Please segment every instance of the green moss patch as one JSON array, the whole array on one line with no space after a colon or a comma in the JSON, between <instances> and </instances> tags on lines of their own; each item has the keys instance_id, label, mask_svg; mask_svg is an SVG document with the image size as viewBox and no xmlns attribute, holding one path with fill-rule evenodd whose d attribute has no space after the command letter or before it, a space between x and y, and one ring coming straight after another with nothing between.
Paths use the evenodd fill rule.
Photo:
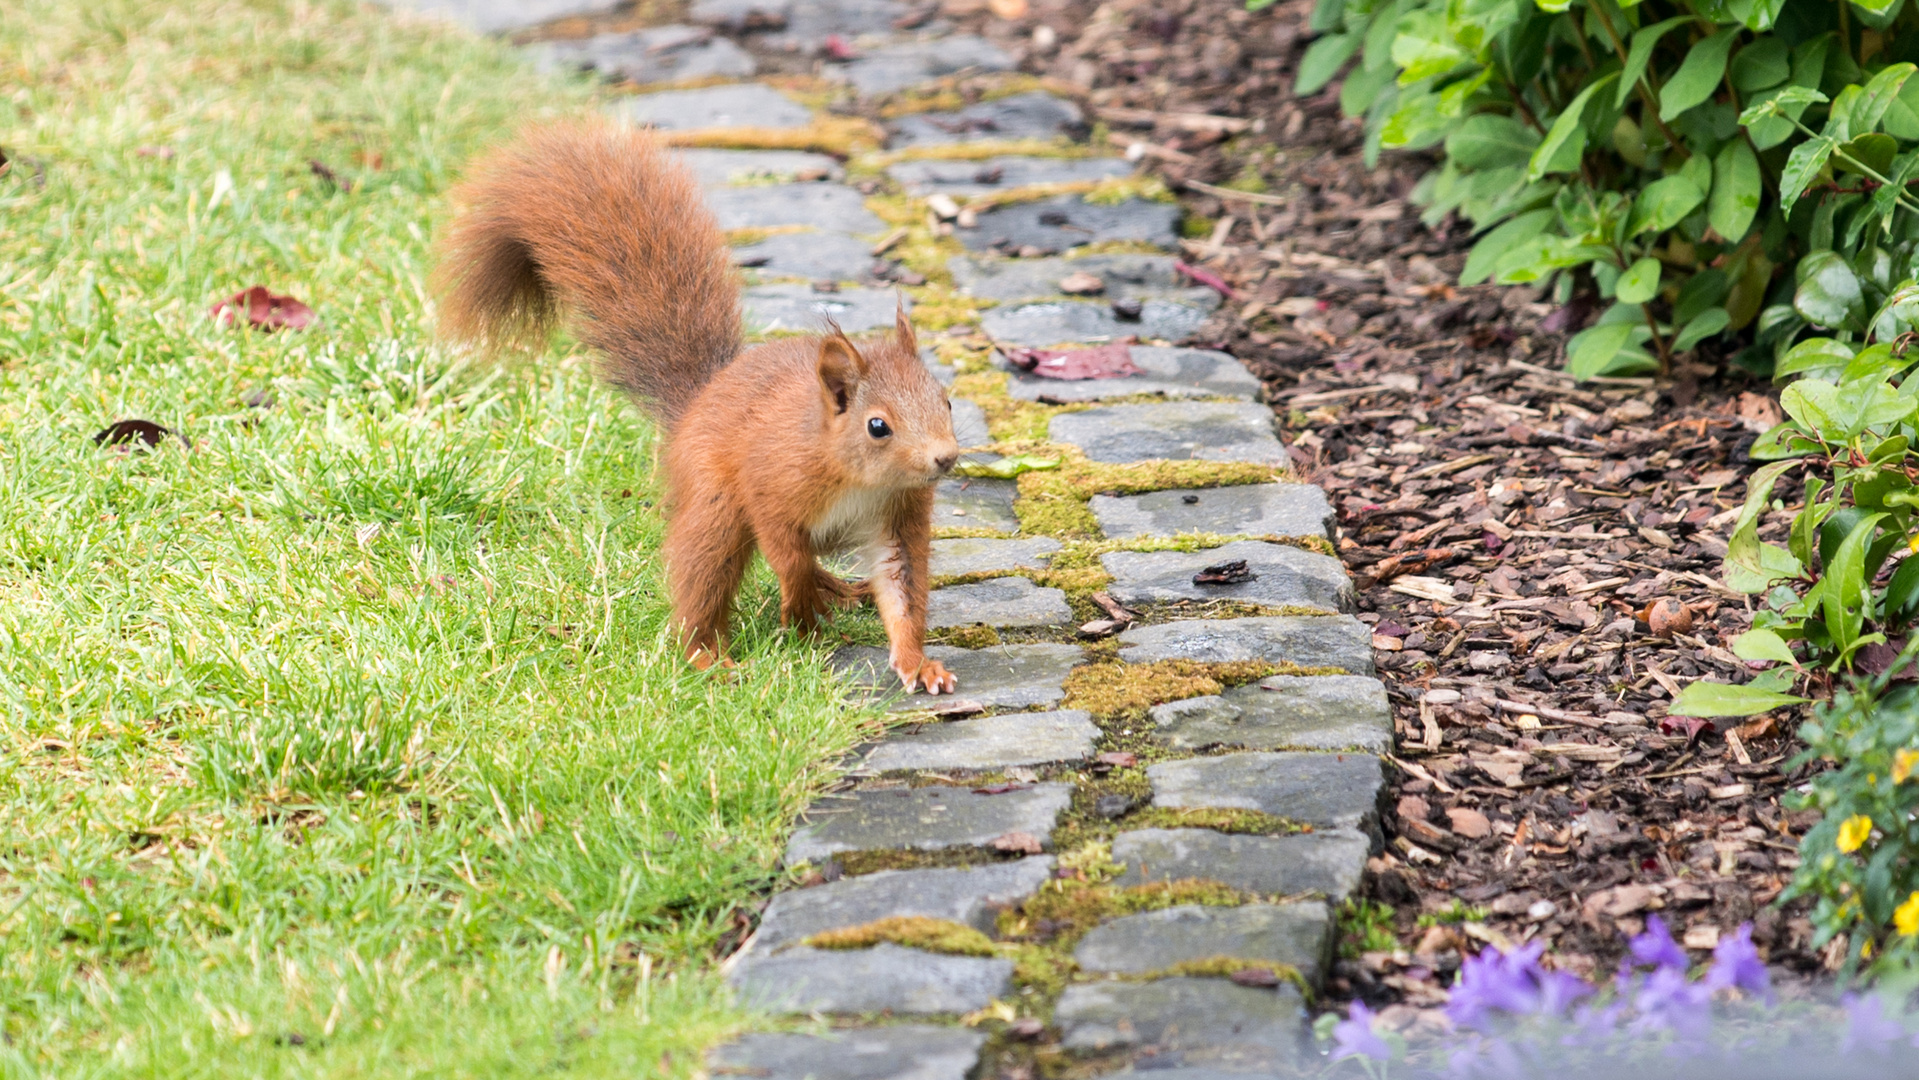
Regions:
<instances>
[{"instance_id":1,"label":"green moss patch","mask_svg":"<svg viewBox=\"0 0 1919 1080\"><path fill-rule=\"evenodd\" d=\"M921 916L894 916L855 926L820 933L806 939L805 944L818 949L843 950L867 948L886 942L948 955L988 957L996 954L995 945L986 935L973 928L954 922Z\"/></svg>"},{"instance_id":2,"label":"green moss patch","mask_svg":"<svg viewBox=\"0 0 1919 1080\"><path fill-rule=\"evenodd\" d=\"M953 627L930 631L928 635L928 641L939 644L970 649L988 648L1002 643L1002 637L993 627L984 625Z\"/></svg>"},{"instance_id":3,"label":"green moss patch","mask_svg":"<svg viewBox=\"0 0 1919 1080\"><path fill-rule=\"evenodd\" d=\"M999 916L1000 937L1015 941L1045 941L1063 949L1101 923L1117 917L1185 905L1234 906L1257 901L1259 897L1212 880L1190 879L1123 886L1058 878L1045 884L1038 893Z\"/></svg>"},{"instance_id":4,"label":"green moss patch","mask_svg":"<svg viewBox=\"0 0 1919 1080\"><path fill-rule=\"evenodd\" d=\"M1152 706L1176 700L1215 694L1281 672L1282 665L1265 661L1208 662L1174 659L1142 664L1111 663L1082 665L1069 673L1063 685L1066 692L1061 708L1082 709L1098 717L1111 717L1126 713L1142 713Z\"/></svg>"}]
</instances>

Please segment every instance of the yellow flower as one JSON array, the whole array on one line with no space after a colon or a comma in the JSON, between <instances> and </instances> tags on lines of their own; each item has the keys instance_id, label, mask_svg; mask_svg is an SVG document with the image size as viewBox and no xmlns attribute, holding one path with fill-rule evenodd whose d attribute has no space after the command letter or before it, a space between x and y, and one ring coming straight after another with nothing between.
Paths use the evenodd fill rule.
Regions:
<instances>
[{"instance_id":1,"label":"yellow flower","mask_svg":"<svg viewBox=\"0 0 1919 1080\"><path fill-rule=\"evenodd\" d=\"M1919 891L1914 891L1909 897L1894 913L1894 925L1900 935L1911 936L1919 933Z\"/></svg>"},{"instance_id":2,"label":"yellow flower","mask_svg":"<svg viewBox=\"0 0 1919 1080\"><path fill-rule=\"evenodd\" d=\"M1915 766L1919 766L1919 750L1909 749L1900 749L1895 754L1891 775L1895 784L1903 783L1914 771Z\"/></svg>"},{"instance_id":3,"label":"yellow flower","mask_svg":"<svg viewBox=\"0 0 1919 1080\"><path fill-rule=\"evenodd\" d=\"M1872 826L1871 818L1863 815L1855 815L1843 821L1838 831L1837 846L1841 852L1850 853L1858 850L1868 839Z\"/></svg>"}]
</instances>

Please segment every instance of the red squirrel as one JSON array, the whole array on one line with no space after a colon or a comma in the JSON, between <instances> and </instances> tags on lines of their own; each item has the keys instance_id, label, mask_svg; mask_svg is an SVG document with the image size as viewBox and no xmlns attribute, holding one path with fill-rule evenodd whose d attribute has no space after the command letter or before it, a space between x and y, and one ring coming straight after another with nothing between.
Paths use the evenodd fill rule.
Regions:
<instances>
[{"instance_id":1,"label":"red squirrel","mask_svg":"<svg viewBox=\"0 0 1919 1080\"><path fill-rule=\"evenodd\" d=\"M891 334L857 343L838 330L768 342L743 350L739 290L725 235L706 206L693 175L648 132L604 123L574 122L536 128L475 164L451 198L460 209L441 240L436 281L441 331L450 339L491 349L541 343L561 316L598 355L604 380L633 394L663 429L667 524L664 552L671 605L688 660L701 669L724 664L732 604L756 546L779 578L782 623L810 631L839 607L872 596L890 642L890 665L908 691L954 692L956 677L924 652L933 487L958 458L949 399L919 358L914 332L902 309ZM820 566L819 557L847 550L864 554L868 580L847 583Z\"/></svg>"}]
</instances>

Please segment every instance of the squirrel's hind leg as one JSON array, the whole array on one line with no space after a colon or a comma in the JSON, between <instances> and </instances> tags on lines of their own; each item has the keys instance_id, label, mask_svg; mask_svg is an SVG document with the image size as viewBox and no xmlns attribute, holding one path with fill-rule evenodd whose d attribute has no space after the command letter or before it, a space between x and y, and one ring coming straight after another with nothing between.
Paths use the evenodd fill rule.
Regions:
<instances>
[{"instance_id":1,"label":"squirrel's hind leg","mask_svg":"<svg viewBox=\"0 0 1919 1080\"><path fill-rule=\"evenodd\" d=\"M717 662L726 667L734 666L725 654L732 603L742 581L753 550L753 537L746 515L721 493L705 493L683 500L669 523L663 550L673 611L688 661L703 671Z\"/></svg>"},{"instance_id":2,"label":"squirrel's hind leg","mask_svg":"<svg viewBox=\"0 0 1919 1080\"><path fill-rule=\"evenodd\" d=\"M762 552L779 580L781 592L781 623L805 633L812 633L829 620L835 607L844 606L849 587L819 565L809 537L797 530L768 528L763 532L760 543Z\"/></svg>"}]
</instances>

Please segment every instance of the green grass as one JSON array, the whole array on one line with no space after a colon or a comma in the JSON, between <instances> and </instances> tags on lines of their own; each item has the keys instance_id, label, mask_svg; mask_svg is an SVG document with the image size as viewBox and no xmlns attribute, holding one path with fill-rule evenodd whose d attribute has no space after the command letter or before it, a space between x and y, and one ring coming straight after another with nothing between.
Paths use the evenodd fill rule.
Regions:
<instances>
[{"instance_id":1,"label":"green grass","mask_svg":"<svg viewBox=\"0 0 1919 1080\"><path fill-rule=\"evenodd\" d=\"M14 162L0 195L0 1076L691 1076L702 1048L740 1025L711 960L736 911L769 885L782 827L869 718L840 708L820 650L778 634L771 577L757 572L744 595L739 678L724 683L687 670L668 643L649 430L627 404L592 383L579 356L503 370L465 366L433 344L424 283L443 190L463 160L525 119L591 108L586 89L541 81L495 46L344 3L11 0L0 32L0 143ZM213 300L256 282L308 301L323 321L301 334L221 330L205 314ZM91 433L126 416L159 421L192 441L142 454L97 449ZM354 185L339 193L308 169L321 160Z\"/></svg>"}]
</instances>

